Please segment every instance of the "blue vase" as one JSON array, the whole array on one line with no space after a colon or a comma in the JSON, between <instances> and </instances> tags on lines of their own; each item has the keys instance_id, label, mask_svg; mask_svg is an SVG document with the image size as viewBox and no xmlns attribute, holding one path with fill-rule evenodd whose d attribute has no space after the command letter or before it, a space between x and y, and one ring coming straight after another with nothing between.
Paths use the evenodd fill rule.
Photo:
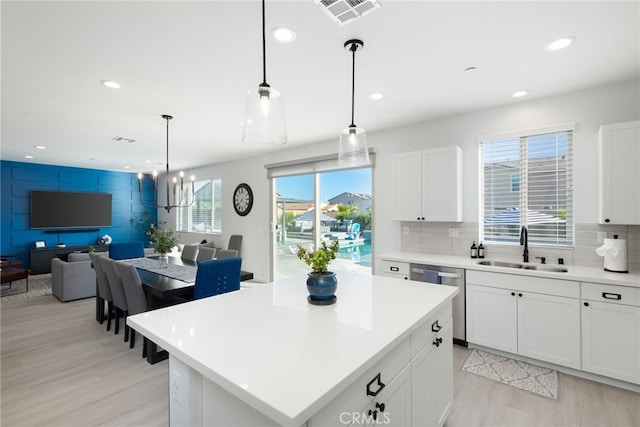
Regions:
<instances>
[{"instance_id":1,"label":"blue vase","mask_svg":"<svg viewBox=\"0 0 640 427\"><path fill-rule=\"evenodd\" d=\"M337 279L335 273L331 272L323 273L320 274L311 272L313 273L308 273L307 284L307 288L309 295L310 302L316 301L317 302L327 302L335 300L335 292L337 288Z\"/></svg>"}]
</instances>

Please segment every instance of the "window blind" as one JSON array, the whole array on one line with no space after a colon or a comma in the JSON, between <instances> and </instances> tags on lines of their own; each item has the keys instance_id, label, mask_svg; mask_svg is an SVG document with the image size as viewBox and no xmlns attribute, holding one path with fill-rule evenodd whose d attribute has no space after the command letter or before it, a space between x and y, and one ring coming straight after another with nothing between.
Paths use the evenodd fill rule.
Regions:
<instances>
[{"instance_id":1,"label":"window blind","mask_svg":"<svg viewBox=\"0 0 640 427\"><path fill-rule=\"evenodd\" d=\"M574 232L572 166L572 129L547 133L535 133L492 140L488 139L480 142L480 219L481 241L490 242L518 243L521 226L527 226L530 243L563 247L574 245Z\"/></svg>"},{"instance_id":2,"label":"window blind","mask_svg":"<svg viewBox=\"0 0 640 427\"><path fill-rule=\"evenodd\" d=\"M189 191L185 196L187 206L177 209L177 231L189 232L212 233L221 233L221 227L222 201L221 189L222 183L220 179L204 180L195 182L193 196Z\"/></svg>"}]
</instances>

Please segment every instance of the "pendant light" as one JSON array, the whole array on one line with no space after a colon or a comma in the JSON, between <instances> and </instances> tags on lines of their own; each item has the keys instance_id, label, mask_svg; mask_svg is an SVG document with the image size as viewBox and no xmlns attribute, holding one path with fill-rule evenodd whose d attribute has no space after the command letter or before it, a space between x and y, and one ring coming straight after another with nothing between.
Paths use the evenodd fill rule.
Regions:
<instances>
[{"instance_id":1,"label":"pendant light","mask_svg":"<svg viewBox=\"0 0 640 427\"><path fill-rule=\"evenodd\" d=\"M153 205L149 205L144 202L142 198L142 184L143 174L138 172L138 183L140 199L140 203L145 207L152 208L164 208L169 213L172 208L186 207L191 206L194 202L194 186L195 176L191 175L191 185L187 185L187 190L191 190L190 204L183 204L184 200L184 171L179 171L180 183L178 188L178 178L173 176L173 203L170 202L170 198L171 188L170 184L169 155L169 121L174 118L169 115L162 115L162 118L166 120L167 135L166 140L166 165L165 173L166 195L166 205L160 205L157 201L158 179L158 173L154 170L152 175L154 190L153 189L154 201Z\"/></svg>"},{"instance_id":2,"label":"pendant light","mask_svg":"<svg viewBox=\"0 0 640 427\"><path fill-rule=\"evenodd\" d=\"M279 145L287 143L287 138L284 105L283 99L280 93L269 85L266 80L266 45L265 22L265 0L262 0L262 36L263 70L263 81L258 86L257 91L248 91L246 100L245 117L243 124L243 132L242 141L248 143L252 143L272 145Z\"/></svg>"},{"instance_id":3,"label":"pendant light","mask_svg":"<svg viewBox=\"0 0 640 427\"><path fill-rule=\"evenodd\" d=\"M351 124L341 132L339 151L339 165L347 167L365 166L370 164L369 155L366 139L366 133L364 129L356 126L354 122L354 108L355 86L355 55L356 51L363 48L363 41L356 39L351 39L344 43L344 47L352 53L352 87Z\"/></svg>"}]
</instances>

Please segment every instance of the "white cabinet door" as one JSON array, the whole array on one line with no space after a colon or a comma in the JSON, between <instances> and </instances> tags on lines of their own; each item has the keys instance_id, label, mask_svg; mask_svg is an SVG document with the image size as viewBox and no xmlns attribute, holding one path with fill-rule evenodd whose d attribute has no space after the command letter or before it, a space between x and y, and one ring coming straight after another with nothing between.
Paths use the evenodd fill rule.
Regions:
<instances>
[{"instance_id":1,"label":"white cabinet door","mask_svg":"<svg viewBox=\"0 0 640 427\"><path fill-rule=\"evenodd\" d=\"M414 426L442 426L451 410L453 403L453 347L452 324L450 320L446 325L416 356L411 362L412 376L412 421Z\"/></svg>"},{"instance_id":2,"label":"white cabinet door","mask_svg":"<svg viewBox=\"0 0 640 427\"><path fill-rule=\"evenodd\" d=\"M599 131L600 179L599 185L600 213L600 223L607 224L640 224L640 167L640 121L627 122L601 126Z\"/></svg>"},{"instance_id":3,"label":"white cabinet door","mask_svg":"<svg viewBox=\"0 0 640 427\"><path fill-rule=\"evenodd\" d=\"M582 309L582 346L583 370L633 383L640 384L640 307L591 301L584 301Z\"/></svg>"},{"instance_id":4,"label":"white cabinet door","mask_svg":"<svg viewBox=\"0 0 640 427\"><path fill-rule=\"evenodd\" d=\"M394 219L400 221L414 221L423 220L422 207L422 152L419 151L403 153L394 155L392 161L393 199Z\"/></svg>"},{"instance_id":5,"label":"white cabinet door","mask_svg":"<svg viewBox=\"0 0 640 427\"><path fill-rule=\"evenodd\" d=\"M392 159L393 198L394 220L407 221L462 222L462 183L461 150L458 146L442 148L396 154Z\"/></svg>"},{"instance_id":6,"label":"white cabinet door","mask_svg":"<svg viewBox=\"0 0 640 427\"><path fill-rule=\"evenodd\" d=\"M359 425L374 426L379 425L403 427L414 425L411 421L411 370L408 365L381 391L365 409L360 415L360 417L354 417L352 425Z\"/></svg>"},{"instance_id":7,"label":"white cabinet door","mask_svg":"<svg viewBox=\"0 0 640 427\"><path fill-rule=\"evenodd\" d=\"M525 356L554 363L560 365L580 369L580 311L578 299L518 291L518 353Z\"/></svg>"},{"instance_id":8,"label":"white cabinet door","mask_svg":"<svg viewBox=\"0 0 640 427\"><path fill-rule=\"evenodd\" d=\"M423 151L422 166L422 213L426 221L441 222L462 222L462 185L461 150L458 146L427 150Z\"/></svg>"},{"instance_id":9,"label":"white cabinet door","mask_svg":"<svg viewBox=\"0 0 640 427\"><path fill-rule=\"evenodd\" d=\"M466 289L467 304L466 308L467 338L469 342L512 353L517 353L517 306L516 293L510 290L467 284Z\"/></svg>"}]
</instances>

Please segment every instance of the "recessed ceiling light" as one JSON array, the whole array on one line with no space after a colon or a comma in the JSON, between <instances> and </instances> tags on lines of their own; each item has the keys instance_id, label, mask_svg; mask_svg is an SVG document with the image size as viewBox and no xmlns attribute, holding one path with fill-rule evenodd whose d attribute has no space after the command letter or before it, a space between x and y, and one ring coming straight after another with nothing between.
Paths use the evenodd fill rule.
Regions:
<instances>
[{"instance_id":1,"label":"recessed ceiling light","mask_svg":"<svg viewBox=\"0 0 640 427\"><path fill-rule=\"evenodd\" d=\"M477 68L473 66L467 68L463 71L466 72L473 72L477 71Z\"/></svg>"},{"instance_id":2,"label":"recessed ceiling light","mask_svg":"<svg viewBox=\"0 0 640 427\"><path fill-rule=\"evenodd\" d=\"M25 155L24 157L27 159L32 159L35 157L32 155Z\"/></svg>"},{"instance_id":3,"label":"recessed ceiling light","mask_svg":"<svg viewBox=\"0 0 640 427\"><path fill-rule=\"evenodd\" d=\"M369 95L368 98L372 100L380 100L384 98L384 94L380 93L373 93Z\"/></svg>"},{"instance_id":4,"label":"recessed ceiling light","mask_svg":"<svg viewBox=\"0 0 640 427\"><path fill-rule=\"evenodd\" d=\"M525 96L529 93L528 92L527 90L521 90L514 92L511 96L516 98Z\"/></svg>"},{"instance_id":5,"label":"recessed ceiling light","mask_svg":"<svg viewBox=\"0 0 640 427\"><path fill-rule=\"evenodd\" d=\"M35 145L34 148L42 150L45 150L46 148L45 146L37 145Z\"/></svg>"},{"instance_id":6,"label":"recessed ceiling light","mask_svg":"<svg viewBox=\"0 0 640 427\"><path fill-rule=\"evenodd\" d=\"M571 36L565 36L567 37L562 37L555 40L551 42L545 46L545 50L550 51L554 51L563 49L567 47L573 43L576 39L575 37Z\"/></svg>"},{"instance_id":7,"label":"recessed ceiling light","mask_svg":"<svg viewBox=\"0 0 640 427\"><path fill-rule=\"evenodd\" d=\"M120 88L120 84L114 81L106 80L102 80L101 83L102 84L106 87L114 89L118 89Z\"/></svg>"},{"instance_id":8,"label":"recessed ceiling light","mask_svg":"<svg viewBox=\"0 0 640 427\"><path fill-rule=\"evenodd\" d=\"M289 43L294 41L297 37L295 32L291 29L287 27L277 27L270 31L275 40L281 43Z\"/></svg>"},{"instance_id":9,"label":"recessed ceiling light","mask_svg":"<svg viewBox=\"0 0 640 427\"><path fill-rule=\"evenodd\" d=\"M125 165L124 167L123 165L123 169L128 169L126 170L130 169L130 166Z\"/></svg>"}]
</instances>

